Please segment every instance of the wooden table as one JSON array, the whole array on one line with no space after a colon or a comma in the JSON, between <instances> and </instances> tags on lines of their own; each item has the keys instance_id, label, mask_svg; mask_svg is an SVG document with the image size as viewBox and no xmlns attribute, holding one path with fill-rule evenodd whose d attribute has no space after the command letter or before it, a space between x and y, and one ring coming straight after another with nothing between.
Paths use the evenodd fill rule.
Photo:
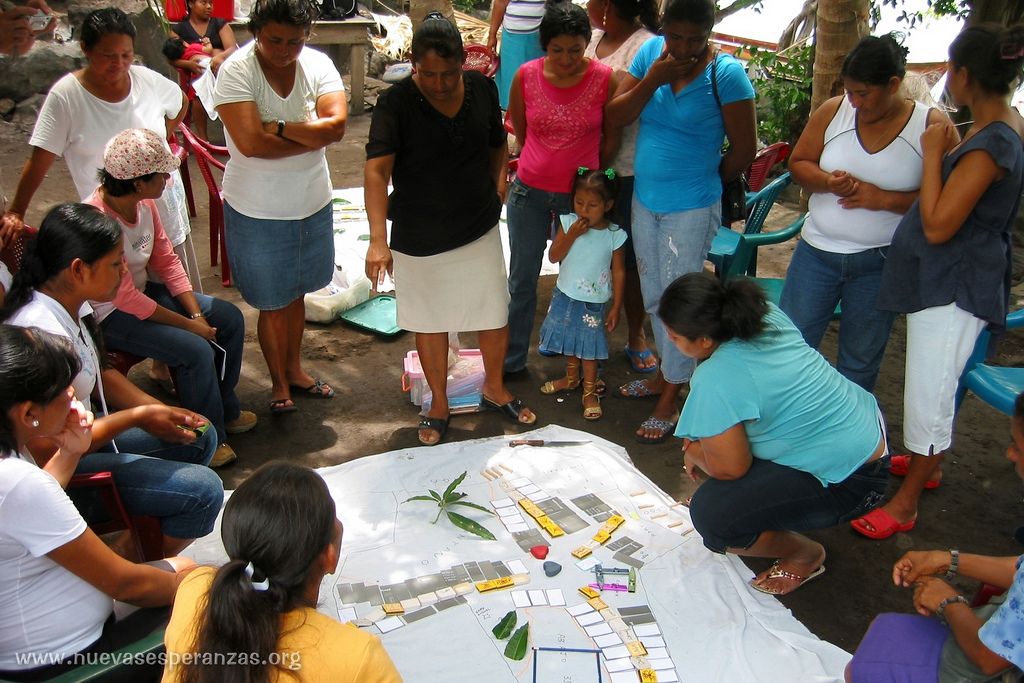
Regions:
<instances>
[{"instance_id":1,"label":"wooden table","mask_svg":"<svg viewBox=\"0 0 1024 683\"><path fill-rule=\"evenodd\" d=\"M349 100L349 110L351 114L362 114L364 110L364 89L366 46L369 42L367 30L376 26L375 21L359 17L336 21L320 20L314 24L307 43L311 45L326 46L326 50L340 70L340 65L343 46L349 46L351 78L351 90ZM247 22L231 22L238 43L242 44L249 41L251 37L247 27Z\"/></svg>"}]
</instances>

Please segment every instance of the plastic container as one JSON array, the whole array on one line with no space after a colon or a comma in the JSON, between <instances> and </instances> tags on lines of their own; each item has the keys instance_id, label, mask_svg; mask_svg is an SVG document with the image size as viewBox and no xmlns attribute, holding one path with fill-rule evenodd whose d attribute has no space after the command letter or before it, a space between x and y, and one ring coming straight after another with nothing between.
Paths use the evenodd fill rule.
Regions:
<instances>
[{"instance_id":1,"label":"plastic container","mask_svg":"<svg viewBox=\"0 0 1024 683\"><path fill-rule=\"evenodd\" d=\"M331 283L325 287L304 296L305 319L310 322L323 323L330 323L337 319L340 314L368 300L372 284L365 275L359 274L354 282L349 282L346 273L340 270L336 270Z\"/></svg>"},{"instance_id":2,"label":"plastic container","mask_svg":"<svg viewBox=\"0 0 1024 683\"><path fill-rule=\"evenodd\" d=\"M479 396L482 390L484 379L484 372L482 355L479 349L460 349L453 363L449 363L447 382L447 394L450 402L475 395ZM405 372L402 377L402 389L410 393L410 399L413 404L420 406L429 401L430 393L419 360L417 351L409 351L404 362ZM476 404L481 401L477 397Z\"/></svg>"}]
</instances>

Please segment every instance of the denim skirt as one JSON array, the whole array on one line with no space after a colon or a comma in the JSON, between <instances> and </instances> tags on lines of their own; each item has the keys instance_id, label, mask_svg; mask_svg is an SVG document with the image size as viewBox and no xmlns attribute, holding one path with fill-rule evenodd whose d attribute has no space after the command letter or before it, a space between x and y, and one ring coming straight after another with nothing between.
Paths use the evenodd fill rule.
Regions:
<instances>
[{"instance_id":1,"label":"denim skirt","mask_svg":"<svg viewBox=\"0 0 1024 683\"><path fill-rule=\"evenodd\" d=\"M259 310L277 310L330 283L335 269L332 208L330 203L306 218L293 220L260 219L246 216L224 203L225 237L233 280L243 299L251 306Z\"/></svg>"},{"instance_id":2,"label":"denim skirt","mask_svg":"<svg viewBox=\"0 0 1024 683\"><path fill-rule=\"evenodd\" d=\"M586 360L602 360L608 358L607 340L604 327L605 303L594 303L578 301L569 297L556 287L553 291L552 300L540 332L540 351L546 355L559 355L571 356Z\"/></svg>"}]
</instances>

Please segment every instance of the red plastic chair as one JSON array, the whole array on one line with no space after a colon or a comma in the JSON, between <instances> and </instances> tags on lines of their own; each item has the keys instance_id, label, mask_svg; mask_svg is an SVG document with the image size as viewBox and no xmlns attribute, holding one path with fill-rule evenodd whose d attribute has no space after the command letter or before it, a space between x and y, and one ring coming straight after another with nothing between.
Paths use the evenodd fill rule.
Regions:
<instances>
[{"instance_id":1,"label":"red plastic chair","mask_svg":"<svg viewBox=\"0 0 1024 683\"><path fill-rule=\"evenodd\" d=\"M500 63L500 58L495 52L486 46L472 43L464 45L465 57L463 69L467 71L471 70L479 72L490 78L496 74Z\"/></svg>"},{"instance_id":2,"label":"red plastic chair","mask_svg":"<svg viewBox=\"0 0 1024 683\"><path fill-rule=\"evenodd\" d=\"M777 142L763 149L757 153L746 174L748 184L750 192L757 192L763 187L768 177L769 171L776 165L785 161L790 152L790 145L785 142Z\"/></svg>"},{"instance_id":3,"label":"red plastic chair","mask_svg":"<svg viewBox=\"0 0 1024 683\"><path fill-rule=\"evenodd\" d=\"M223 172L225 164L215 158L214 154L228 156L227 148L213 145L207 141L202 140L186 127L179 124L179 130L183 137L184 143L193 156L207 186L209 197L210 237L211 265L221 265L221 284L226 287L231 286L230 270L224 233L223 195L212 170L216 168Z\"/></svg>"},{"instance_id":4,"label":"red plastic chair","mask_svg":"<svg viewBox=\"0 0 1024 683\"><path fill-rule=\"evenodd\" d=\"M0 252L0 259L8 268L12 275L20 269L26 245L28 240L37 234L37 229L26 225L19 235L10 241Z\"/></svg>"}]
</instances>

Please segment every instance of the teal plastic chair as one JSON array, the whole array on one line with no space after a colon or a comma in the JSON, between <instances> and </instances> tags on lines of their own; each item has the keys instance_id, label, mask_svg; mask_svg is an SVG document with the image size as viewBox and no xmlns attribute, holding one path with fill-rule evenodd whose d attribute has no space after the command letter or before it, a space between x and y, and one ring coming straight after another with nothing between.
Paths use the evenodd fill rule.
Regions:
<instances>
[{"instance_id":1,"label":"teal plastic chair","mask_svg":"<svg viewBox=\"0 0 1024 683\"><path fill-rule=\"evenodd\" d=\"M716 274L723 280L738 274L754 275L756 271L756 247L749 251L743 249L743 238L761 234L766 220L779 195L791 182L791 173L787 172L750 196L747 201L748 216L742 233L723 226L718 229L706 258L714 264Z\"/></svg>"},{"instance_id":2,"label":"teal plastic chair","mask_svg":"<svg viewBox=\"0 0 1024 683\"><path fill-rule=\"evenodd\" d=\"M958 408L969 390L983 401L1006 415L1012 416L1016 398L1024 389L1024 368L992 366L984 362L991 342L991 334L985 329L980 336L960 378L956 400ZM1005 327L1012 329L1024 327L1024 309L1020 309L1008 314Z\"/></svg>"},{"instance_id":3,"label":"teal plastic chair","mask_svg":"<svg viewBox=\"0 0 1024 683\"><path fill-rule=\"evenodd\" d=\"M145 681L159 681L161 674L160 653L164 652L164 628L159 628L141 639L102 657L105 663L100 663L82 666L50 679L48 683L97 683L101 681L130 681L134 683ZM145 673L140 671L140 667L125 663L134 662L151 664Z\"/></svg>"}]
</instances>

